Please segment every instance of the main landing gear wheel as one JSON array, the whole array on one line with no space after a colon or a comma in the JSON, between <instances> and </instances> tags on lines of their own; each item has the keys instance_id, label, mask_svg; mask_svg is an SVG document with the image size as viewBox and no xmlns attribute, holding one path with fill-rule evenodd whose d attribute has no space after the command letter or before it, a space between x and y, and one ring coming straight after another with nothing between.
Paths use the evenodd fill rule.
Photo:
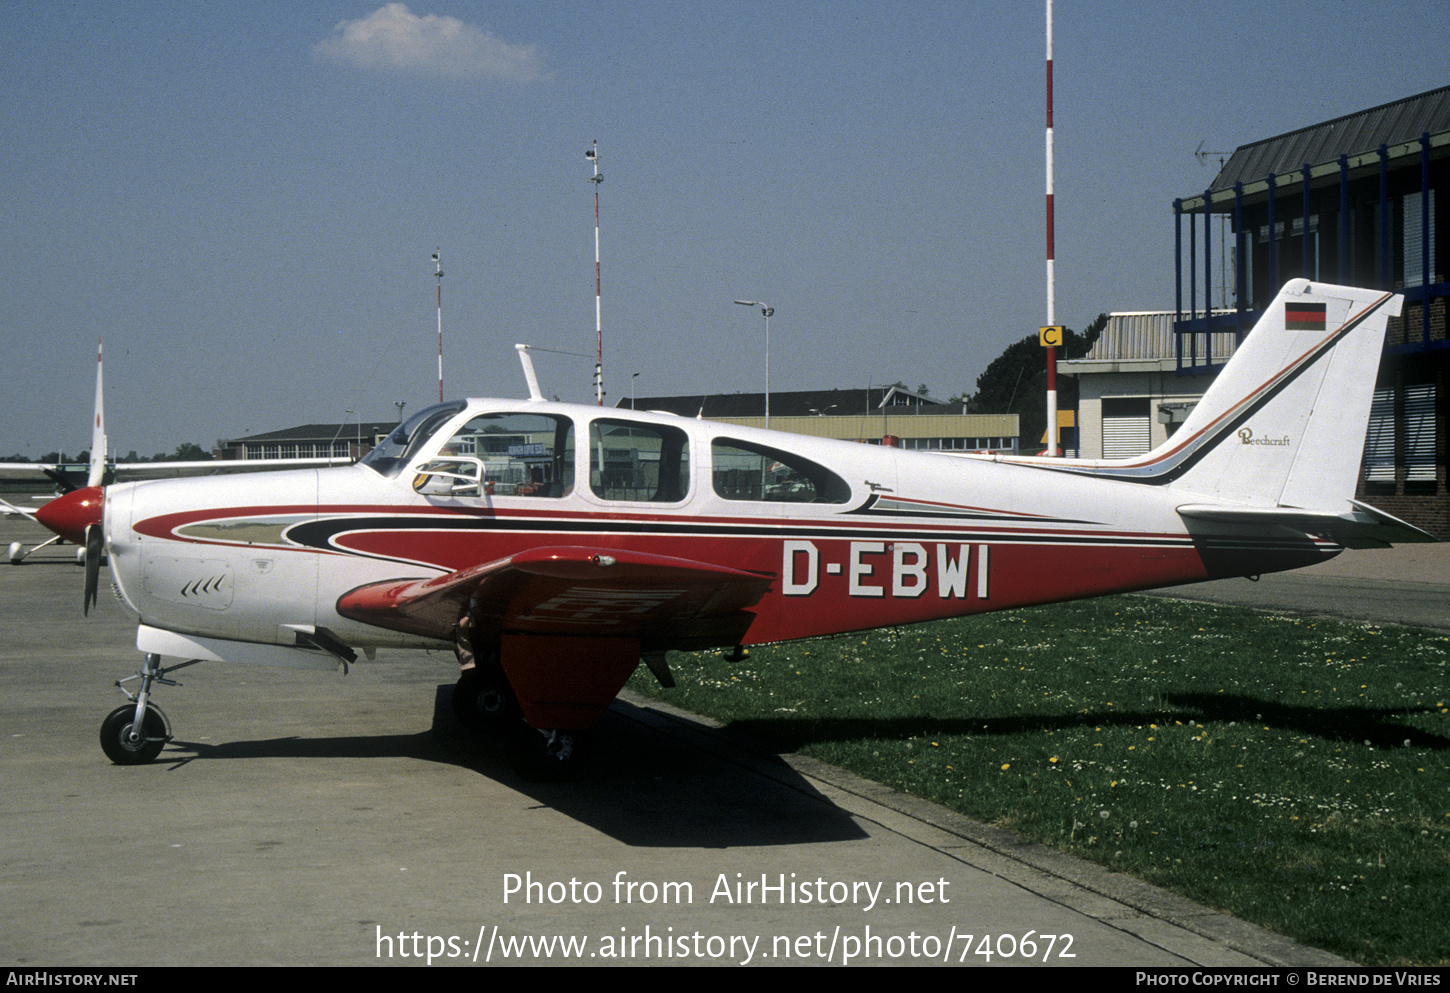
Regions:
<instances>
[{"instance_id":1,"label":"main landing gear wheel","mask_svg":"<svg viewBox=\"0 0 1450 993\"><path fill-rule=\"evenodd\" d=\"M541 781L556 781L570 778L582 768L586 753L584 736L580 731L555 729L536 729L520 722L512 738L510 753L511 763L519 774L530 780Z\"/></svg>"},{"instance_id":2,"label":"main landing gear wheel","mask_svg":"<svg viewBox=\"0 0 1450 993\"><path fill-rule=\"evenodd\" d=\"M514 699L502 669L495 664L463 671L453 690L452 703L455 716L462 725L472 731L482 731L500 724L514 713Z\"/></svg>"},{"instance_id":3,"label":"main landing gear wheel","mask_svg":"<svg viewBox=\"0 0 1450 993\"><path fill-rule=\"evenodd\" d=\"M158 756L168 739L166 720L159 711L151 705L146 706L140 732L135 734L136 705L128 704L113 711L105 718L100 731L100 742L103 752L117 765L138 765L150 763Z\"/></svg>"}]
</instances>

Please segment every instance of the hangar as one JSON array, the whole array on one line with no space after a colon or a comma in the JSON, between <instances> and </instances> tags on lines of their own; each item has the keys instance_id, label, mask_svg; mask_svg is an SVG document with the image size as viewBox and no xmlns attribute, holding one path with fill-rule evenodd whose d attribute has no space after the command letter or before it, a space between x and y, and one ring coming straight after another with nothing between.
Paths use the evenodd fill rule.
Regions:
<instances>
[{"instance_id":1,"label":"hangar","mask_svg":"<svg viewBox=\"0 0 1450 993\"><path fill-rule=\"evenodd\" d=\"M966 414L960 406L895 385L852 389L770 392L768 418L764 393L697 394L680 396L625 398L616 406L657 411L801 434L878 444L889 437L897 447L922 450L1018 452L1019 445L1019 417L1015 414Z\"/></svg>"},{"instance_id":2,"label":"hangar","mask_svg":"<svg viewBox=\"0 0 1450 993\"><path fill-rule=\"evenodd\" d=\"M396 427L396 421L303 425L229 440L215 452L216 458L228 460L235 459L322 458L357 459L374 447L376 443Z\"/></svg>"},{"instance_id":3,"label":"hangar","mask_svg":"<svg viewBox=\"0 0 1450 993\"><path fill-rule=\"evenodd\" d=\"M853 390L772 392L770 426L775 430L877 444L889 436L900 447L913 449L1016 452L1018 448L1018 416L965 414L956 405L896 386ZM215 454L220 459L357 458L366 453L396 426L395 421L305 425L228 440ZM617 406L659 411L752 426L765 426L764 394L722 394L622 399Z\"/></svg>"}]
</instances>

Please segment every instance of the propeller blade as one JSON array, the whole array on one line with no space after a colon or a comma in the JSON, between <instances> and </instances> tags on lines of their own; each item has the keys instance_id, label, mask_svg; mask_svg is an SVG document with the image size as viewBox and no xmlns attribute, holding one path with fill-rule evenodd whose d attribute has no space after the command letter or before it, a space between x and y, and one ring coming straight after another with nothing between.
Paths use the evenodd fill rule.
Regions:
<instances>
[{"instance_id":1,"label":"propeller blade","mask_svg":"<svg viewBox=\"0 0 1450 993\"><path fill-rule=\"evenodd\" d=\"M56 469L45 468L41 470L45 476L49 478L55 483L62 494L67 494L75 491L79 488L67 479Z\"/></svg>"},{"instance_id":2,"label":"propeller blade","mask_svg":"<svg viewBox=\"0 0 1450 993\"><path fill-rule=\"evenodd\" d=\"M86 526L85 535L85 574L84 613L88 615L90 607L96 603L98 588L99 574L104 541L103 526L94 524Z\"/></svg>"}]
</instances>

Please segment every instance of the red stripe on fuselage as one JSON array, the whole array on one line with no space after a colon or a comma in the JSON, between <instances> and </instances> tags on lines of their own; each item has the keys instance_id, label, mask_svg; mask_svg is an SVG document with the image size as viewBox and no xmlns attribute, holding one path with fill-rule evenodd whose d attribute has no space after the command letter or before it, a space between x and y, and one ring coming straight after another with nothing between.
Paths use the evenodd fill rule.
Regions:
<instances>
[{"instance_id":1,"label":"red stripe on fuselage","mask_svg":"<svg viewBox=\"0 0 1450 993\"><path fill-rule=\"evenodd\" d=\"M758 643L908 623L1234 575L1268 572L1309 564L1337 551L1337 546L1225 539L1219 547L1198 544L1186 533L1149 533L1077 527L986 526L978 521L803 518L784 521L759 518L541 512L469 512L452 508L339 505L321 509L294 506L250 507L162 515L136 524L139 533L193 544L230 545L234 543L173 535L175 529L202 522L296 517L298 523L336 524L329 547L277 546L302 554L363 555L449 573L546 545L563 544L664 555L775 576L745 640Z\"/></svg>"}]
</instances>

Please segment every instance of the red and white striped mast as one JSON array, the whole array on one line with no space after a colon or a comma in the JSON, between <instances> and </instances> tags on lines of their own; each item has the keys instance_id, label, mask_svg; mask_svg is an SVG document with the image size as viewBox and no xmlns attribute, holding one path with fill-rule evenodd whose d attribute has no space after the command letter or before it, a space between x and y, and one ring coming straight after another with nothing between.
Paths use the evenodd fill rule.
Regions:
<instances>
[{"instance_id":1,"label":"red and white striped mast","mask_svg":"<svg viewBox=\"0 0 1450 993\"><path fill-rule=\"evenodd\" d=\"M1047 327L1055 327L1055 269L1053 151L1053 64L1052 41L1052 0L1046 0L1046 260ZM1057 396L1056 373L1057 346L1048 344L1047 349L1047 409L1048 443L1046 454L1055 457L1059 454L1057 419Z\"/></svg>"},{"instance_id":2,"label":"red and white striped mast","mask_svg":"<svg viewBox=\"0 0 1450 993\"><path fill-rule=\"evenodd\" d=\"M441 266L441 248L433 253L432 258L435 262L437 285L438 344L438 368L439 402L443 402L443 348L441 302L441 280L443 273Z\"/></svg>"},{"instance_id":3,"label":"red and white striped mast","mask_svg":"<svg viewBox=\"0 0 1450 993\"><path fill-rule=\"evenodd\" d=\"M597 405L602 406L604 393L602 383L602 318L600 260L599 193L599 186L603 178L599 171L597 149L597 139L585 154L591 161L593 166L593 175L590 180L594 187L596 296L596 358L595 381Z\"/></svg>"}]
</instances>

